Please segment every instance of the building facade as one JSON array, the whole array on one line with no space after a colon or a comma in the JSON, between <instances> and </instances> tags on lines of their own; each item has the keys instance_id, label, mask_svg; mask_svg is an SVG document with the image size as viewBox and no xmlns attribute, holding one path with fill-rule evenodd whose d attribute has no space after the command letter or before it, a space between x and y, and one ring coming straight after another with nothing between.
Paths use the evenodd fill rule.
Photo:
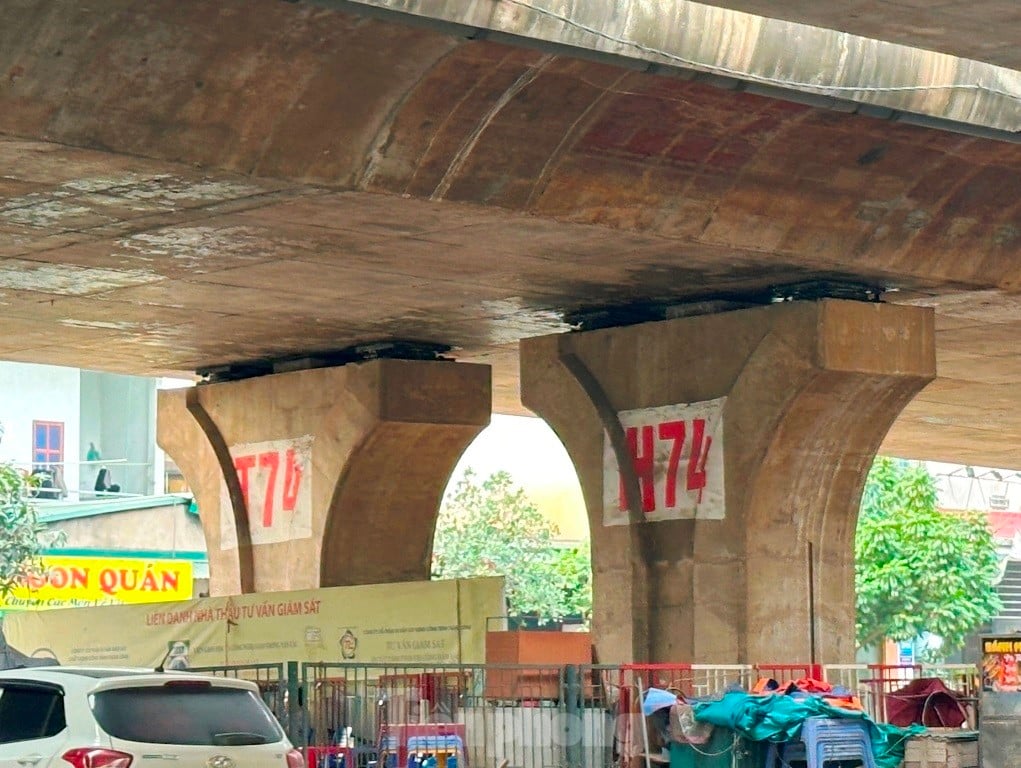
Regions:
<instances>
[{"instance_id":1,"label":"building facade","mask_svg":"<svg viewBox=\"0 0 1021 768\"><path fill-rule=\"evenodd\" d=\"M99 473L105 468L105 486L118 486L112 493L147 495L163 492L164 457L155 444L156 417L155 400L158 380L60 367L0 361L0 461L11 462L28 472L45 470L52 474L56 490L47 492L44 497L76 500L94 497Z\"/></svg>"}]
</instances>

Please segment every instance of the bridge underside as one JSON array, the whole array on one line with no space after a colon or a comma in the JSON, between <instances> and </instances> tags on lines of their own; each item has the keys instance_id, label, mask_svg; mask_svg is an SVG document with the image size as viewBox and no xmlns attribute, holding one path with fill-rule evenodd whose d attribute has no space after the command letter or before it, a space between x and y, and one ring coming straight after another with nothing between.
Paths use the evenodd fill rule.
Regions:
<instances>
[{"instance_id":1,"label":"bridge underside","mask_svg":"<svg viewBox=\"0 0 1021 768\"><path fill-rule=\"evenodd\" d=\"M496 409L518 413L518 340L570 329L570 319L593 308L753 296L775 285L820 280L866 283L888 289L885 300L936 307L938 378L911 403L888 437L883 450L901 455L1015 467L1021 434L1018 288L1021 284L1021 146L735 92L681 77L658 75L282 2L105 2L89 4L20 1L0 8L0 358L145 374L169 374L390 340L449 344L456 359L493 364Z\"/></svg>"}]
</instances>

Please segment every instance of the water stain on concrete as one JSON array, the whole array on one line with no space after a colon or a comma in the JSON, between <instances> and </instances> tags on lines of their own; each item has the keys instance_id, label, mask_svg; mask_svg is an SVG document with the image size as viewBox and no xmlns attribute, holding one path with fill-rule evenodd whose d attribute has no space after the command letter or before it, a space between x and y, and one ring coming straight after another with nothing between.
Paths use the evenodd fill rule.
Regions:
<instances>
[{"instance_id":1,"label":"water stain on concrete","mask_svg":"<svg viewBox=\"0 0 1021 768\"><path fill-rule=\"evenodd\" d=\"M61 295L86 295L116 288L140 285L160 279L158 275L142 270L116 270L82 267L15 260L0 263L0 288L6 288Z\"/></svg>"},{"instance_id":2,"label":"water stain on concrete","mask_svg":"<svg viewBox=\"0 0 1021 768\"><path fill-rule=\"evenodd\" d=\"M134 173L117 176L101 176L75 179L64 183L53 189L10 198L0 203L0 219L19 224L41 228L68 228L91 226L121 219L129 212L169 212L200 205L247 197L265 191L260 187L240 182L205 179L188 179L168 174L140 177Z\"/></svg>"},{"instance_id":3,"label":"water stain on concrete","mask_svg":"<svg viewBox=\"0 0 1021 768\"><path fill-rule=\"evenodd\" d=\"M262 261L270 257L266 240L252 234L252 230L244 227L215 228L198 226L169 228L154 232L137 234L117 241L117 245L127 251L126 256L150 262L164 262L170 260L191 271L201 273L212 271L211 261L216 260L216 270L244 262Z\"/></svg>"}]
</instances>

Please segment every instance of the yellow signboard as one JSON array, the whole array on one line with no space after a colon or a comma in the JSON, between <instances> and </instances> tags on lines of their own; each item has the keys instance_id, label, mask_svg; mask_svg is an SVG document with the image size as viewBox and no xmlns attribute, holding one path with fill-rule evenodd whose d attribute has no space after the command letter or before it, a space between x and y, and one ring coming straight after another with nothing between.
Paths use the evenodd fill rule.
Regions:
<instances>
[{"instance_id":1,"label":"yellow signboard","mask_svg":"<svg viewBox=\"0 0 1021 768\"><path fill-rule=\"evenodd\" d=\"M180 601L191 598L193 593L193 575L191 562L183 560L151 560L122 558L82 557L48 555L41 557L41 571L27 577L6 596L0 596L0 610L25 610Z\"/></svg>"},{"instance_id":2,"label":"yellow signboard","mask_svg":"<svg viewBox=\"0 0 1021 768\"><path fill-rule=\"evenodd\" d=\"M206 598L162 605L130 605L10 614L3 621L8 644L28 656L54 658L64 665L154 667L167 657L166 668L183 669L206 666L294 661L388 664L484 663L486 618L505 614L502 577L329 588L314 590Z\"/></svg>"}]
</instances>

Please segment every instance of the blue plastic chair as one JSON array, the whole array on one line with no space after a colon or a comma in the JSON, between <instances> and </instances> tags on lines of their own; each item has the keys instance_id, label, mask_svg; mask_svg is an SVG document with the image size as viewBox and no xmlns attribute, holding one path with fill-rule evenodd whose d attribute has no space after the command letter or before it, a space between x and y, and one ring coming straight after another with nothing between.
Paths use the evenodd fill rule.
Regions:
<instances>
[{"instance_id":1,"label":"blue plastic chair","mask_svg":"<svg viewBox=\"0 0 1021 768\"><path fill-rule=\"evenodd\" d=\"M778 744L771 744L766 759L766 768L780 768L796 761L805 761L809 768L824 768L829 762L859 760L865 768L876 768L869 732L868 724L861 720L816 717L806 719L802 728L801 741Z\"/></svg>"}]
</instances>

